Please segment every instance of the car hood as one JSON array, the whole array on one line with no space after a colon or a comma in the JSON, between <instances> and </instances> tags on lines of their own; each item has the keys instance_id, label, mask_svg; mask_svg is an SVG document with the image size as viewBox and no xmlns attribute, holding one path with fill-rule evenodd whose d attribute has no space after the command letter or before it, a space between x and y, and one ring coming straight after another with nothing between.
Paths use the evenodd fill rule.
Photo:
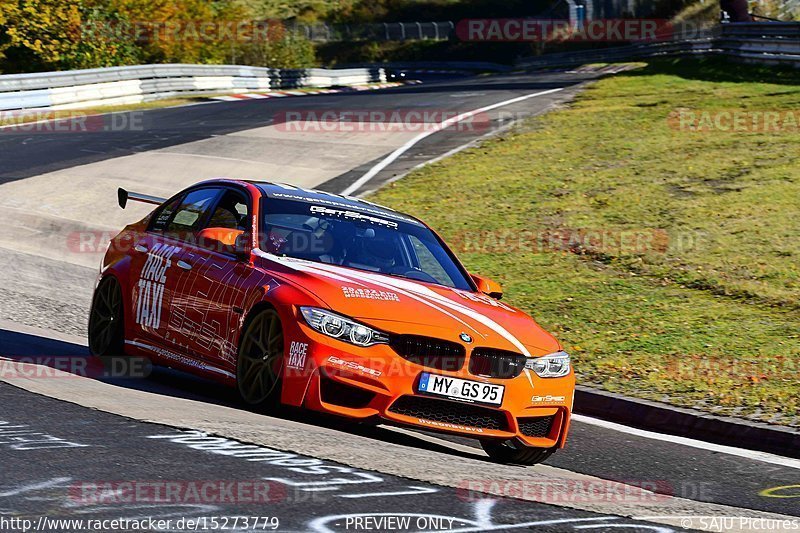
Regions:
<instances>
[{"instance_id":1,"label":"car hood","mask_svg":"<svg viewBox=\"0 0 800 533\"><path fill-rule=\"evenodd\" d=\"M390 332L422 334L439 337L458 342L462 333L471 336L474 346L487 346L519 352L531 356L539 356L558 351L560 346L557 340L543 329L530 317L518 309L483 294L338 266L264 254L260 254L263 259L279 265L281 274L318 298L334 311Z\"/></svg>"}]
</instances>

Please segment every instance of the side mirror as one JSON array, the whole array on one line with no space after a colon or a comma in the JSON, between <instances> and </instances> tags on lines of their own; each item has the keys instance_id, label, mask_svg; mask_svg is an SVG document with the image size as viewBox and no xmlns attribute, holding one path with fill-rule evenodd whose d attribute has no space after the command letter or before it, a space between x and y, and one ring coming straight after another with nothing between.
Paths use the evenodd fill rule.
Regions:
<instances>
[{"instance_id":1,"label":"side mirror","mask_svg":"<svg viewBox=\"0 0 800 533\"><path fill-rule=\"evenodd\" d=\"M234 244L234 253L239 260L245 261L249 261L252 253L252 234L248 233L243 233L238 235Z\"/></svg>"},{"instance_id":2,"label":"side mirror","mask_svg":"<svg viewBox=\"0 0 800 533\"><path fill-rule=\"evenodd\" d=\"M486 277L475 274L469 274L475 283L479 291L497 300L501 300L503 295L503 290L500 284Z\"/></svg>"},{"instance_id":3,"label":"side mirror","mask_svg":"<svg viewBox=\"0 0 800 533\"><path fill-rule=\"evenodd\" d=\"M241 230L227 228L213 227L209 227L198 232L196 236L196 244L201 247L220 253L235 253L235 244L237 240L244 232Z\"/></svg>"}]
</instances>

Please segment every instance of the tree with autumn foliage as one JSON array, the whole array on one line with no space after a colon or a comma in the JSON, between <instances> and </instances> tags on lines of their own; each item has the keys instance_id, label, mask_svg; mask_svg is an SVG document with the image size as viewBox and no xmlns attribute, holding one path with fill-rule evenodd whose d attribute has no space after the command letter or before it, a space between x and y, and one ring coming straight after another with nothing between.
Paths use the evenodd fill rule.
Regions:
<instances>
[{"instance_id":1,"label":"tree with autumn foliage","mask_svg":"<svg viewBox=\"0 0 800 533\"><path fill-rule=\"evenodd\" d=\"M279 68L313 66L315 62L313 45L303 38L287 31L268 13L277 6L259 0L61 0L0 0L0 72L28 72L149 63L240 63ZM313 18L310 12L316 4L312 0L302 15ZM271 32L261 36L261 29L266 25ZM326 0L315 0L324 5Z\"/></svg>"},{"instance_id":2,"label":"tree with autumn foliage","mask_svg":"<svg viewBox=\"0 0 800 533\"><path fill-rule=\"evenodd\" d=\"M76 2L72 0L0 0L0 58L4 71L27 72L122 65L138 62L139 53L131 39L121 40L115 36L109 36L105 30L109 25L120 23L120 15L98 1L89 0Z\"/></svg>"},{"instance_id":3,"label":"tree with autumn foliage","mask_svg":"<svg viewBox=\"0 0 800 533\"><path fill-rule=\"evenodd\" d=\"M209 2L205 0L107 0L109 9L118 13L130 23L128 27L120 26L118 33L126 33L133 38L141 50L145 62L152 63L171 62L194 63L221 63L225 56L225 43L220 41L226 36L221 30L244 17L246 13L236 3L229 1Z\"/></svg>"}]
</instances>

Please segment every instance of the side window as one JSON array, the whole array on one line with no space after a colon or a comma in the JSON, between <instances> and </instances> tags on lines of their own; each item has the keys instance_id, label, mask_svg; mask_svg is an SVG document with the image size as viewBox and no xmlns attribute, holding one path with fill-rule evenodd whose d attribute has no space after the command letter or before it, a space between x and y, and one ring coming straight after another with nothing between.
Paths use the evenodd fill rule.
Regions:
<instances>
[{"instance_id":1,"label":"side window","mask_svg":"<svg viewBox=\"0 0 800 533\"><path fill-rule=\"evenodd\" d=\"M452 279L442 267L440 263L435 257L429 247L414 235L408 235L418 262L419 269L428 274L441 284L452 287L454 283Z\"/></svg>"},{"instance_id":2,"label":"side window","mask_svg":"<svg viewBox=\"0 0 800 533\"><path fill-rule=\"evenodd\" d=\"M183 195L182 195L165 205L161 206L154 214L148 229L151 231L163 232L166 228L168 223L183 199Z\"/></svg>"},{"instance_id":3,"label":"side window","mask_svg":"<svg viewBox=\"0 0 800 533\"><path fill-rule=\"evenodd\" d=\"M189 193L184 197L168 225L166 229L167 233L175 233L177 238L185 237L187 233L193 233L199 230L207 213L213 204L215 199L220 192L220 188L204 188Z\"/></svg>"},{"instance_id":4,"label":"side window","mask_svg":"<svg viewBox=\"0 0 800 533\"><path fill-rule=\"evenodd\" d=\"M249 216L247 203L244 195L236 191L230 189L225 192L214 211L207 225L210 228L221 228L247 231L249 228Z\"/></svg>"}]
</instances>

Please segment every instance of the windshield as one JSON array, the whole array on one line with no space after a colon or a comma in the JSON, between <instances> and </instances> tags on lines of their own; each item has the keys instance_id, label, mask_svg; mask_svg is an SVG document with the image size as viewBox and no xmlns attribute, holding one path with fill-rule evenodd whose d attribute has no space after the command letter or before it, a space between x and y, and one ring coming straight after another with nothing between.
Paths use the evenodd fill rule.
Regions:
<instances>
[{"instance_id":1,"label":"windshield","mask_svg":"<svg viewBox=\"0 0 800 533\"><path fill-rule=\"evenodd\" d=\"M396 216L366 207L362 210L343 204L304 202L266 198L262 205L263 217L261 247L264 251L277 255L342 266L372 272L442 285L463 290L473 290L464 272L434 234L425 226L401 215Z\"/></svg>"}]
</instances>

